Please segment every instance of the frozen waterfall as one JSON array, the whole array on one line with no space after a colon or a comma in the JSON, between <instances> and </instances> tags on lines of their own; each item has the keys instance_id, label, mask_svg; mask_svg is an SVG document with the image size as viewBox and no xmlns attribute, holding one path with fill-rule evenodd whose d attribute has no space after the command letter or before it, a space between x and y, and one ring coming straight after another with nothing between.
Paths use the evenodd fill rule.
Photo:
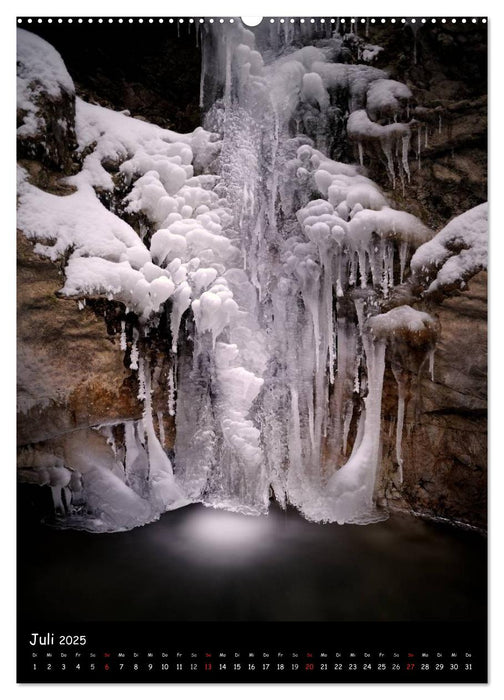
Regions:
<instances>
[{"instance_id":1,"label":"frozen waterfall","mask_svg":"<svg viewBox=\"0 0 504 700\"><path fill-rule=\"evenodd\" d=\"M413 336L423 355L431 353L435 340L435 320L425 313L394 302L396 292L411 274L410 261L416 250L435 235L413 215L394 209L378 185L366 176L365 164L371 159L381 163L392 187L407 186L413 134L420 133L419 121L412 116L410 89L367 63L349 62L347 44L359 40L330 26L269 28L257 36L237 22L202 30L201 104L207 109L204 127L184 136L76 98L76 131L83 168L68 180L76 192L62 198L38 189L19 171L19 226L36 244L35 251L54 260L67 256L62 294L80 301L99 297L121 305L120 347L138 380L138 395L144 405L143 419L121 423L122 444L118 447L108 425L97 428L111 444L111 453L86 466L71 456L56 465L49 455L25 454L24 471L30 481L51 485L60 512L60 488L67 490L68 523L94 530L127 529L156 518L162 511L195 502L249 514L265 514L272 496L284 507L291 503L310 521L366 524L387 517L375 504L375 483L380 464L382 387L388 346ZM50 86L58 90L58 55L46 42L20 30L20 46L34 42L51 57ZM173 455L164 450L163 414L175 416L176 434ZM404 404L399 401L397 459L402 479L401 438ZM153 335L163 338L163 355L149 343ZM163 408L153 408L152 394L162 395ZM104 162L116 162L117 177L112 177ZM336 159L352 153L355 164ZM104 206L104 191L116 205ZM59 59L66 85L70 79Z\"/></svg>"}]
</instances>

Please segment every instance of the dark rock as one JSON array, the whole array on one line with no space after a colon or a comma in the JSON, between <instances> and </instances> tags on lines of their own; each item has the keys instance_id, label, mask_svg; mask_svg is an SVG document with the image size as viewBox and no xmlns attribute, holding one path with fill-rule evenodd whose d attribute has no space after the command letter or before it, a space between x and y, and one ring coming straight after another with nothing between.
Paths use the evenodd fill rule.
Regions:
<instances>
[{"instance_id":1,"label":"dark rock","mask_svg":"<svg viewBox=\"0 0 504 700\"><path fill-rule=\"evenodd\" d=\"M405 363L401 369L408 377L409 392L406 407L402 446L404 466L404 483L399 485L395 444L397 405L397 384L391 372L386 373L383 403L383 458L380 490L392 508L406 508L417 512L486 528L487 409L487 330L486 273L482 272L472 278L466 291L445 300L430 311L438 317L441 329L435 352L434 381L430 377L426 366L419 374L418 367Z\"/></svg>"}]
</instances>

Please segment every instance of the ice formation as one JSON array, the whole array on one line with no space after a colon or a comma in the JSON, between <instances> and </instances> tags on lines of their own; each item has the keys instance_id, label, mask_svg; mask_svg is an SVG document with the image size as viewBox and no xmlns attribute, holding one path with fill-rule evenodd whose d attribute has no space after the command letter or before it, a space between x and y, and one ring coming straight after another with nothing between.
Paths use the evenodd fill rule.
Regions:
<instances>
[{"instance_id":1,"label":"ice formation","mask_svg":"<svg viewBox=\"0 0 504 700\"><path fill-rule=\"evenodd\" d=\"M431 240L416 251L411 261L411 270L426 289L427 294L450 288L460 288L464 286L466 280L478 272L487 268L488 260L488 203L483 203L454 218Z\"/></svg>"},{"instance_id":2,"label":"ice formation","mask_svg":"<svg viewBox=\"0 0 504 700\"><path fill-rule=\"evenodd\" d=\"M409 119L410 89L370 65L349 63L343 40L338 33L295 49L288 25L276 48L260 55L253 34L238 22L203 36L202 103L207 108L206 127L184 136L76 98L76 134L83 167L67 180L76 190L65 198L42 192L19 170L19 226L41 256L65 260L63 294L80 301L99 296L120 303L137 317L138 325L128 334L122 321L119 348L129 354L129 366L138 378L138 394L145 406L142 420L124 422L121 450L110 437L112 454L86 465L72 454L62 464L24 454L23 473L28 480L52 486L56 508L85 502L89 530L124 529L150 521L166 510L194 501L251 514L265 513L272 494L282 506L293 504L310 520L365 523L386 517L375 505L374 490L380 459L382 390L387 348L401 338L430 333L435 324L428 314L405 306L382 313L382 306L410 272L438 269L433 285L445 283L454 266L475 269L481 212L453 222L437 237L413 215L394 209L383 192L364 172L364 156L381 158L392 182L409 178L408 162L412 124ZM164 346L171 366L164 390L167 414L176 416L176 437L173 460L167 457L161 413L154 414L151 397L161 381L148 351L148 338L167 308L171 322ZM333 157L349 139L358 146L360 165L340 162ZM41 40L23 31L18 39L22 56ZM475 253L449 257L457 236ZM397 457L402 470L400 437L405 406L399 402ZM53 68L55 85L68 79L62 61ZM35 105L36 95L24 81L22 99ZM97 426L104 436L110 428Z\"/></svg>"}]
</instances>

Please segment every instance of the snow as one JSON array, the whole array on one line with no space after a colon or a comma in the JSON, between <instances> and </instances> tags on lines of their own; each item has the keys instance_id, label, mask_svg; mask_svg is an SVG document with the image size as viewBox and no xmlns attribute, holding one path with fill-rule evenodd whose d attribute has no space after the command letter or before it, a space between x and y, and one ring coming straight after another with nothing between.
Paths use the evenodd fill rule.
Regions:
<instances>
[{"instance_id":1,"label":"snow","mask_svg":"<svg viewBox=\"0 0 504 700\"><path fill-rule=\"evenodd\" d=\"M408 305L396 307L385 313L377 315L371 318L368 323L374 337L378 339L386 339L398 335L405 335L410 338L416 336L423 339L427 338L431 340L435 335L437 327L437 322L431 315L413 308Z\"/></svg>"},{"instance_id":2,"label":"snow","mask_svg":"<svg viewBox=\"0 0 504 700\"><path fill-rule=\"evenodd\" d=\"M385 118L396 118L402 109L406 107L407 103L412 97L411 90L404 84L394 80L384 79L378 79L370 84L367 92L366 109L369 115L374 121Z\"/></svg>"},{"instance_id":3,"label":"snow","mask_svg":"<svg viewBox=\"0 0 504 700\"><path fill-rule=\"evenodd\" d=\"M328 107L329 103L329 97L327 92L323 85L320 75L316 73L304 73L302 85L302 99L307 102L312 102L317 103L320 109L322 110Z\"/></svg>"},{"instance_id":4,"label":"snow","mask_svg":"<svg viewBox=\"0 0 504 700\"><path fill-rule=\"evenodd\" d=\"M401 138L409 133L409 129L407 125L400 123L394 123L383 125L377 123L371 120L365 109L361 110L357 110L350 115L348 120L347 131L350 138L358 141L375 140L386 142L391 139Z\"/></svg>"},{"instance_id":5,"label":"snow","mask_svg":"<svg viewBox=\"0 0 504 700\"><path fill-rule=\"evenodd\" d=\"M384 49L380 46L367 43L362 47L362 60L368 63L372 63L379 54Z\"/></svg>"},{"instance_id":6,"label":"snow","mask_svg":"<svg viewBox=\"0 0 504 700\"><path fill-rule=\"evenodd\" d=\"M347 132L350 140L356 141L360 150L366 145L372 145L377 142L386 158L388 172L393 185L395 187L396 175L396 169L401 177L405 174L409 180L410 175L408 161L408 156L411 133L409 124L395 122L384 125L375 122L370 119L365 109L360 109L352 113L349 117L347 125ZM400 157L396 156L400 150Z\"/></svg>"},{"instance_id":7,"label":"snow","mask_svg":"<svg viewBox=\"0 0 504 700\"><path fill-rule=\"evenodd\" d=\"M33 136L40 132L44 125L42 116L38 114L38 101L43 94L47 95L55 100L61 99L63 92L72 97L75 91L73 82L66 68L60 55L50 44L40 37L22 29L17 29L17 109L23 112L23 123L18 129L18 136Z\"/></svg>"},{"instance_id":8,"label":"snow","mask_svg":"<svg viewBox=\"0 0 504 700\"><path fill-rule=\"evenodd\" d=\"M350 99L349 102L350 111L354 111L363 107L365 102L366 95L369 85L374 81L382 78L386 78L387 74L381 70L361 64L344 64L321 62L315 62L310 69L321 76L324 85L327 89L348 91Z\"/></svg>"},{"instance_id":9,"label":"snow","mask_svg":"<svg viewBox=\"0 0 504 700\"><path fill-rule=\"evenodd\" d=\"M71 182L86 181L90 184L112 190L113 184L110 175L102 166L102 161L112 161L121 165L121 171L128 180L139 174L143 175L151 171L157 174L159 180L166 190L175 193L193 174L192 160L199 158L204 163L212 161L218 151L219 145L208 132L199 127L191 134L179 134L175 132L100 106L88 103L77 96L76 101L76 133L80 152L93 146L93 151L85 158L82 171Z\"/></svg>"},{"instance_id":10,"label":"snow","mask_svg":"<svg viewBox=\"0 0 504 700\"><path fill-rule=\"evenodd\" d=\"M158 311L163 303L173 295L176 315L180 318L191 302L192 292L186 280L189 269L194 271L207 260L217 265L214 277L222 270L218 263L236 260L238 252L228 239L219 233L229 216L218 204L218 197L207 189L208 181L193 176L191 137L178 134L77 99L77 135L81 151L95 143L94 151L85 158L81 172L67 180L79 189L68 197L59 197L42 191L26 182L21 182L18 221L27 236L38 240L35 251L54 260L70 252L63 295L111 295L131 307L145 320ZM163 227L154 233L151 251L145 246L137 233L122 218L103 207L92 186L110 188L114 184L100 163L107 159L116 161L126 180L135 182L124 200L127 211L144 213L151 221ZM211 140L202 138L199 128L195 139L200 148ZM172 328L178 336L178 323L176 317ZM177 270L170 269L169 264L178 261Z\"/></svg>"},{"instance_id":11,"label":"snow","mask_svg":"<svg viewBox=\"0 0 504 700\"><path fill-rule=\"evenodd\" d=\"M396 238L414 245L418 245L431 237L432 232L414 216L406 212L398 211L385 206L378 211L370 208L357 211L348 224L348 236L355 241L368 241L371 233L375 233L382 237Z\"/></svg>"},{"instance_id":12,"label":"snow","mask_svg":"<svg viewBox=\"0 0 504 700\"><path fill-rule=\"evenodd\" d=\"M105 208L98 199L92 187L88 185L82 185L78 191L70 195L63 197L47 193L28 183L24 183L18 190L20 198L18 214L18 225L30 239L53 240L52 244L37 243L37 252L55 260L71 249L78 255L96 256L117 262L127 259L129 249L139 250L144 263L151 256L133 229L123 220Z\"/></svg>"},{"instance_id":13,"label":"snow","mask_svg":"<svg viewBox=\"0 0 504 700\"><path fill-rule=\"evenodd\" d=\"M488 203L483 203L454 218L435 236L416 251L411 260L411 271L425 283L427 294L453 286L461 286L465 281L478 272L487 268L488 260Z\"/></svg>"}]
</instances>

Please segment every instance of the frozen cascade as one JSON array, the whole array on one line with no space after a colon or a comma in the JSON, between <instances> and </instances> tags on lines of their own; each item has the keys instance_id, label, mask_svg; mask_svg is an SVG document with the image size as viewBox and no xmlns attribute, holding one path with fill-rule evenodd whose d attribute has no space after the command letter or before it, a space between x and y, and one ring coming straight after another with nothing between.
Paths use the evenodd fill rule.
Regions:
<instances>
[{"instance_id":1,"label":"frozen cascade","mask_svg":"<svg viewBox=\"0 0 504 700\"><path fill-rule=\"evenodd\" d=\"M331 62L327 58L341 47L341 37L333 37L330 50L307 45L295 51L286 46L267 65L254 47L251 33L237 25L226 34L226 55L205 66L207 71L223 77L223 99L214 103L207 116L207 127L222 134L220 187L235 215L229 236L238 236L255 308L248 311L266 333L262 351L266 358L252 416L260 429L261 471L255 471L266 502L269 484L280 504L294 503L306 517L317 521L368 522L384 517L373 507L373 492L379 457L381 396L385 358L385 342L374 340L364 328L367 316L380 310L373 297L387 295L394 286L394 255L401 261L401 282L409 253L432 234L413 216L390 209L379 188L354 166L332 161L313 145L327 147L327 112L335 109L328 87L346 87L354 110L368 102L375 118L400 111L411 94L406 86L387 79L381 71L360 71L354 86L352 70ZM349 460L346 453L349 430L360 385L353 382L356 371L365 378L363 404L357 412L359 443ZM409 126L398 124L395 132L400 136L400 165L408 178ZM228 479L223 472L225 452L210 470L214 484L203 500L214 501L216 472L221 492ZM377 140L384 151L393 152L395 137L376 123ZM215 367L220 349L216 346L205 362L214 367L210 375L217 396L223 392ZM357 324L355 307L350 301L356 287L370 291L367 298L355 299L361 318ZM232 380L226 377L226 404L233 403ZM235 479L233 489L244 507L243 488ZM387 162L391 179L396 177L392 154ZM212 411L218 416L223 407L214 399ZM326 456L330 444L332 456L340 459L332 464ZM322 131L312 129L312 121L324 124ZM195 456L183 461L192 471ZM219 504L230 507L224 491ZM177 421L177 435L188 430ZM364 137L357 142L362 156Z\"/></svg>"},{"instance_id":2,"label":"frozen cascade","mask_svg":"<svg viewBox=\"0 0 504 700\"><path fill-rule=\"evenodd\" d=\"M381 163L392 183L409 181L410 136L420 127L410 116L411 90L371 65L347 62L348 45L364 41L324 25L259 29L257 35L236 23L202 30L201 104L206 108L206 125L185 136L76 99L76 132L83 161L81 172L69 179L76 192L63 198L36 189L19 169L19 226L36 244L36 252L55 260L68 254L62 294L79 300L104 298L126 310L118 328L120 349L138 380L138 395L144 407L142 420L121 423L124 447L114 455L112 469L98 463L87 470L75 462L64 466L80 475L90 514L88 529L123 529L146 523L167 509L194 502L251 514L266 513L271 495L284 507L291 503L310 521L366 524L387 517L375 504L374 493L381 454L381 402L386 359L410 343L432 357L436 323L428 314L404 305L382 313L411 274L427 278L431 290L456 276L446 243L456 234L448 227L436 238L416 217L395 209L362 167L371 159ZM70 490L64 501L76 503L82 484L55 480L54 505L62 512L61 487ZM397 459L402 479L401 439L406 395L398 378ZM175 421L175 445L170 459L165 449L164 413ZM109 212L95 195L95 187L120 196L120 206ZM462 272L481 264L480 237L470 239L476 254L461 261ZM355 143L357 165L335 159ZM120 189L101 163L117 162ZM463 222L480 226L485 212L478 209ZM142 216L142 237L126 222ZM53 484L45 471L37 483ZM154 406L153 397L162 394L163 402Z\"/></svg>"},{"instance_id":3,"label":"frozen cascade","mask_svg":"<svg viewBox=\"0 0 504 700\"><path fill-rule=\"evenodd\" d=\"M147 439L147 447L149 458L149 474L150 500L156 509L161 511L187 504L187 500L184 496L182 491L174 479L172 465L157 436L154 428L151 397L151 371L148 361L140 359L140 371L144 378L144 406L143 425Z\"/></svg>"}]
</instances>

